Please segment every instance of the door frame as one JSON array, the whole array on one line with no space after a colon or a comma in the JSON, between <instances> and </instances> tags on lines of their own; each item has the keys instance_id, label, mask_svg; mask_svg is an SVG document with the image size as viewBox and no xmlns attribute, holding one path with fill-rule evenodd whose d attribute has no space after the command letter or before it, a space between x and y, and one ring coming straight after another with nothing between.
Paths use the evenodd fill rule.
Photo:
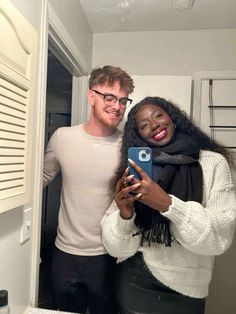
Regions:
<instances>
[{"instance_id":1,"label":"door frame","mask_svg":"<svg viewBox=\"0 0 236 314\"><path fill-rule=\"evenodd\" d=\"M42 175L43 169L44 147L45 116L46 104L47 65L48 48L50 48L55 55L60 61L73 75L72 94L72 121L74 125L75 123L87 119L86 111L85 90L85 85L82 78L88 75L90 68L71 38L69 34L53 9L47 0L42 0L41 22L42 21L39 35L38 66L39 72L37 85L38 95L35 112L35 122L37 126L35 141L37 144L37 151L34 162L33 176L35 179L32 196L33 216L32 241L31 272L31 291L29 305L34 307L37 306L38 300L39 273L40 257L41 223L42 193ZM78 111L78 102L83 108ZM83 115L78 117L78 112Z\"/></svg>"}]
</instances>

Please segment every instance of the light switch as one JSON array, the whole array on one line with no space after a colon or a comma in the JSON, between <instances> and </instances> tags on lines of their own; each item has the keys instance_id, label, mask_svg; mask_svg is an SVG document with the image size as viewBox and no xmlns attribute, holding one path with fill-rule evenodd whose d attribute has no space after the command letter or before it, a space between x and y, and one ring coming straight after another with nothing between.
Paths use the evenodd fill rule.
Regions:
<instances>
[{"instance_id":1,"label":"light switch","mask_svg":"<svg viewBox=\"0 0 236 314\"><path fill-rule=\"evenodd\" d=\"M23 210L23 217L21 230L20 241L21 245L23 243L30 238L31 234L32 215L32 208L28 208L28 209Z\"/></svg>"}]
</instances>

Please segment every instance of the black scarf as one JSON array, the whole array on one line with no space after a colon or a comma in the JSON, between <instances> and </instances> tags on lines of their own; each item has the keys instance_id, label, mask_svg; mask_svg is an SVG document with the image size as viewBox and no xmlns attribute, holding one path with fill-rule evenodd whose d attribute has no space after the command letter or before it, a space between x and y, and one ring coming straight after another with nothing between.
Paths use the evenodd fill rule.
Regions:
<instances>
[{"instance_id":1,"label":"black scarf","mask_svg":"<svg viewBox=\"0 0 236 314\"><path fill-rule=\"evenodd\" d=\"M164 147L152 148L153 162L153 180L159 184L166 192L175 196L184 201L195 201L201 203L202 201L202 184L203 186L202 170L198 161L200 148L198 143L193 140L189 135L175 131L175 135L170 143ZM159 212L140 202L136 201L134 205L136 214L135 221L136 226L140 229L135 235L142 234L141 241L142 246L145 239L150 244L152 242L164 244L171 247L172 237L170 230L170 220L163 216Z\"/></svg>"}]
</instances>

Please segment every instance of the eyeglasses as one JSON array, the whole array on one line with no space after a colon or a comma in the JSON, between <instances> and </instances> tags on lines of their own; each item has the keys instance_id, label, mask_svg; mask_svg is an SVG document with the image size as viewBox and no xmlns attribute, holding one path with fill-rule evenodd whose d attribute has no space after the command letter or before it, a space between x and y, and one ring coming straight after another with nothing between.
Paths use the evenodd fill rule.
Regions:
<instances>
[{"instance_id":1,"label":"eyeglasses","mask_svg":"<svg viewBox=\"0 0 236 314\"><path fill-rule=\"evenodd\" d=\"M131 104L133 100L126 97L119 98L112 94L104 94L98 91L93 89L92 91L103 97L104 103L109 106L111 106L115 104L118 101L121 106L125 107Z\"/></svg>"}]
</instances>

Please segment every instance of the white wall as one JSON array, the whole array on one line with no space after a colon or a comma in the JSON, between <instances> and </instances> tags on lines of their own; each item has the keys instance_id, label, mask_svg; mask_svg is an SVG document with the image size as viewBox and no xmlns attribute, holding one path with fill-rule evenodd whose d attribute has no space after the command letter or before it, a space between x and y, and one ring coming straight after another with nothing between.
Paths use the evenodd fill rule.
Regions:
<instances>
[{"instance_id":1,"label":"white wall","mask_svg":"<svg viewBox=\"0 0 236 314\"><path fill-rule=\"evenodd\" d=\"M0 221L0 288L8 290L9 296L9 304L13 314L17 314L22 313L23 310L29 302L30 288L30 278L31 256L31 241L26 242L23 246L19 243L20 237L20 231L22 219L22 208L18 208L1 214Z\"/></svg>"},{"instance_id":2,"label":"white wall","mask_svg":"<svg viewBox=\"0 0 236 314\"><path fill-rule=\"evenodd\" d=\"M189 75L193 76L195 71L214 70L236 70L236 29L220 30L205 30L183 31L138 32L94 34L93 47L93 66L108 64L118 65L126 69L129 73L137 75Z\"/></svg>"},{"instance_id":3,"label":"white wall","mask_svg":"<svg viewBox=\"0 0 236 314\"><path fill-rule=\"evenodd\" d=\"M80 52L89 66L92 62L92 51L93 37L92 32L88 23L87 19L84 14L79 0L49 0L49 2L55 11L61 21L64 25L71 37L74 42L80 51Z\"/></svg>"},{"instance_id":4,"label":"white wall","mask_svg":"<svg viewBox=\"0 0 236 314\"><path fill-rule=\"evenodd\" d=\"M32 246L32 239L20 245L20 235L22 219L22 213L24 208L32 207L36 198L41 200L41 195L36 194L32 195L32 201L24 207L16 208L0 215L0 289L7 289L9 293L9 303L11 310L11 314L22 314L26 307L32 303L32 286L31 261L33 252L35 248L35 242ZM64 25L68 33L70 33L74 40L74 43L87 62L89 67L91 67L92 46L92 34L85 19L80 11L80 7L76 5L76 1L63 1L51 1L52 7L55 3L54 11L60 13L60 18ZM43 22L42 17L42 6L48 0L11 0L12 4L22 13L35 28L39 37ZM40 110L39 108L40 104L38 101L39 96L39 90L36 90L36 95L34 115L34 130L33 139L38 129L43 131L42 127L37 124L39 120L37 115ZM38 145L35 140L32 147L33 155L32 168L35 169L35 163L39 154ZM32 189L34 192L34 185L37 178L33 177L35 170L32 173ZM38 67L36 82L41 76L41 69ZM61 8L58 8L59 4L56 2L60 2ZM34 223L39 225L39 220ZM69 4L66 8L66 2ZM39 67L39 62L36 66ZM69 22L71 23L69 28Z\"/></svg>"}]
</instances>

